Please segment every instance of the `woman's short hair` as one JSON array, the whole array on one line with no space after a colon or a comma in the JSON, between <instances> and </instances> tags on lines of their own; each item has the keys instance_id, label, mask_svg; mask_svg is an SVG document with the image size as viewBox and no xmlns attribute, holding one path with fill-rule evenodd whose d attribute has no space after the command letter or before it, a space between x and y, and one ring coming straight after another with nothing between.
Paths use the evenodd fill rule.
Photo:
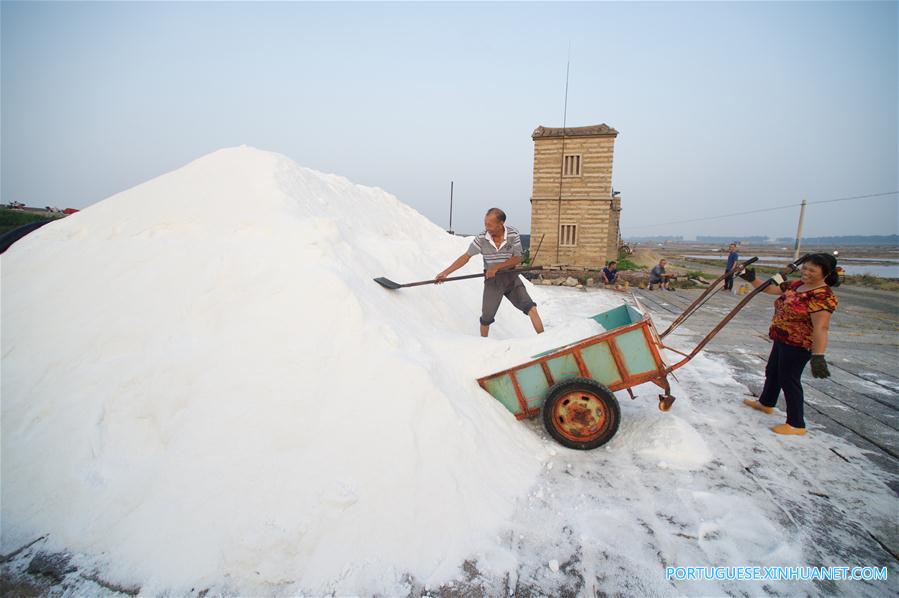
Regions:
<instances>
[{"instance_id":1,"label":"woman's short hair","mask_svg":"<svg viewBox=\"0 0 899 598\"><path fill-rule=\"evenodd\" d=\"M827 253L816 253L810 255L805 261L816 265L820 267L824 276L824 280L827 285L832 287L837 286L841 283L837 270L837 261L835 257Z\"/></svg>"}]
</instances>

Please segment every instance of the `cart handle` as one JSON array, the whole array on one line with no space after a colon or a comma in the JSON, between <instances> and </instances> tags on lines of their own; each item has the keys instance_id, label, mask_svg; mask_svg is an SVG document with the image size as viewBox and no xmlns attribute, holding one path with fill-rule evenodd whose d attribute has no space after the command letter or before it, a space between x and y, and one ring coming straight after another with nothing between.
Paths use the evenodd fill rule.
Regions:
<instances>
[{"instance_id":1,"label":"cart handle","mask_svg":"<svg viewBox=\"0 0 899 598\"><path fill-rule=\"evenodd\" d=\"M684 311L681 315L677 317L659 337L661 339L671 333L710 299L713 294L719 290L718 286L726 277L737 275L759 259L756 255L741 264L736 264L732 269L727 271L710 284Z\"/></svg>"},{"instance_id":2,"label":"cart handle","mask_svg":"<svg viewBox=\"0 0 899 598\"><path fill-rule=\"evenodd\" d=\"M697 345L689 355L679 362L667 368L666 373L670 373L686 364L702 350L717 334L753 297L762 292L768 287L773 284L778 284L782 281L784 277L794 272L800 268L801 264L809 258L810 254L806 254L784 267L779 273L764 282L749 293L724 317L722 321L711 330ZM780 282L775 279L781 278Z\"/></svg>"}]
</instances>

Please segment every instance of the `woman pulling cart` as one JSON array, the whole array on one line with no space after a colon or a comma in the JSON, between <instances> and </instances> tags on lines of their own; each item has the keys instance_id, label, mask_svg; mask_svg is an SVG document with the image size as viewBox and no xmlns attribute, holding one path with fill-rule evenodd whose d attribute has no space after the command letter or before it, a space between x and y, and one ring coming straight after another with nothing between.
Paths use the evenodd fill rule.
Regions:
<instances>
[{"instance_id":1,"label":"woman pulling cart","mask_svg":"<svg viewBox=\"0 0 899 598\"><path fill-rule=\"evenodd\" d=\"M804 416L804 397L801 382L801 375L807 363L811 362L812 375L816 378L828 378L830 374L825 357L830 319L839 302L830 288L841 284L836 259L831 255L820 253L807 256L802 263L800 280L791 282L775 279L778 285L768 285L763 292L779 296L774 302L775 312L768 332L773 344L765 371L766 377L762 393L757 400L747 399L743 402L751 408L769 414L773 412L782 389L787 409L787 421L772 428L775 433L790 435L806 435ZM754 269L748 268L739 276L755 287L765 284L756 278Z\"/></svg>"}]
</instances>

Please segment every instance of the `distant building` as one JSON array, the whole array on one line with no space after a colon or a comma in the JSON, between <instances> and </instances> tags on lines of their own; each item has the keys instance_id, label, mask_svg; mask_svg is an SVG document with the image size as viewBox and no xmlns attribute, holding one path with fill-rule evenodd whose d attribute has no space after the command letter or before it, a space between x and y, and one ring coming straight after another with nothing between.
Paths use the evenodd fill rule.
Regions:
<instances>
[{"instance_id":1,"label":"distant building","mask_svg":"<svg viewBox=\"0 0 899 598\"><path fill-rule=\"evenodd\" d=\"M614 142L619 132L604 124L592 126L559 128L539 127L533 131L534 155L531 225L532 255L543 236L542 245L534 261L535 265L563 264L578 267L598 268L604 266L606 261L617 257L619 243L620 195L612 190L612 170Z\"/></svg>"}]
</instances>

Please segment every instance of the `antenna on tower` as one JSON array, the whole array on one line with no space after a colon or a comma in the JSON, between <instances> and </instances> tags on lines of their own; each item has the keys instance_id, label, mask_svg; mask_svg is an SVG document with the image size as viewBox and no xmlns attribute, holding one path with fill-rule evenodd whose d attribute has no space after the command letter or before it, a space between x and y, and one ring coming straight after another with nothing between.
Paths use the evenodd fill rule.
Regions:
<instances>
[{"instance_id":1,"label":"antenna on tower","mask_svg":"<svg viewBox=\"0 0 899 598\"><path fill-rule=\"evenodd\" d=\"M564 155L567 121L567 107L569 82L571 47L571 41L569 40L566 68L566 74L563 111L562 144L561 142L560 172L557 211L557 234L556 263L560 263L561 229L561 216L562 186L564 170L565 153Z\"/></svg>"}]
</instances>

